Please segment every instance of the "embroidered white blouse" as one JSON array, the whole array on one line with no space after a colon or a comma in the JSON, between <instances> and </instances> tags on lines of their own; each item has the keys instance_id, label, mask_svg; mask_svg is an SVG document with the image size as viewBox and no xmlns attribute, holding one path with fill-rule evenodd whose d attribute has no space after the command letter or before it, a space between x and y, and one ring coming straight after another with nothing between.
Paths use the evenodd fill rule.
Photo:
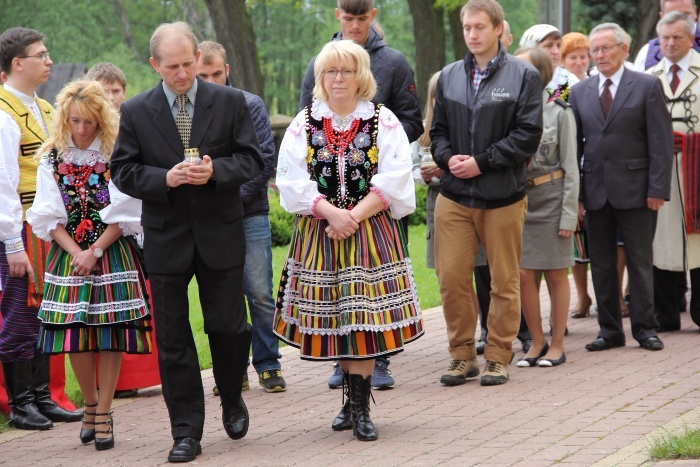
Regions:
<instances>
[{"instance_id":1,"label":"embroidered white blouse","mask_svg":"<svg viewBox=\"0 0 700 467\"><path fill-rule=\"evenodd\" d=\"M39 163L37 173L37 192L32 206L27 212L27 220L36 236L46 241L52 241L51 233L59 224L65 226L68 220L66 209L54 176L54 169L48 159L44 157ZM118 224L124 235L131 235L141 233L142 229L140 224L141 206L141 201L130 197L120 192L114 184L110 182L108 186L110 198L110 204L104 209L100 211L100 216L106 224ZM98 162L107 163L107 159L100 153L101 140L97 136L87 150L79 150L71 140L69 144L69 151L61 155L66 163L70 163L94 165Z\"/></svg>"},{"instance_id":2,"label":"embroidered white blouse","mask_svg":"<svg viewBox=\"0 0 700 467\"><path fill-rule=\"evenodd\" d=\"M408 139L399 120L390 110L383 106L379 110L377 141L378 155L377 173L371 178L370 183L374 192L380 195L388 206L394 219L399 219L415 211L415 195L412 177L412 164L411 151ZM317 183L311 179L307 167L307 158L308 152L305 117L303 110L295 118L287 130L281 144L277 169L276 184L279 190L281 204L284 209L293 214L312 215L315 204L322 195L318 191ZM370 119L374 115L375 105L368 101L359 100L352 114L345 117L340 117L333 113L326 102L314 100L311 109L311 116L318 120L330 117L334 128L342 131L347 130L354 119ZM338 164L345 165L345 156L340 156ZM345 187L341 185L341 193L345 193Z\"/></svg>"}]
</instances>

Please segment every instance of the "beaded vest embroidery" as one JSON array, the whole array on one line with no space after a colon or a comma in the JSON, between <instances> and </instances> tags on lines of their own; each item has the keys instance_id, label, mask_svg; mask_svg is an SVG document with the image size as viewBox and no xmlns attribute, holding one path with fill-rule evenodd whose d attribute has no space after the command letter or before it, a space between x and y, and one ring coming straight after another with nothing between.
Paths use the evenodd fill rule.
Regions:
<instances>
[{"instance_id":1,"label":"beaded vest embroidery","mask_svg":"<svg viewBox=\"0 0 700 467\"><path fill-rule=\"evenodd\" d=\"M317 182L319 192L325 196L327 201L338 208L351 209L359 203L370 191L370 180L377 171L378 165L378 149L376 145L378 130L378 116L381 105L377 105L373 116L366 120L360 120L357 132L347 146L340 146L345 150L338 151L332 142L342 136L342 132L335 131L329 121L324 127L324 121L314 119L311 115L310 108L306 108L307 143L308 147L307 164L311 179ZM327 128L335 133L329 138L326 134ZM345 192L340 191L344 184Z\"/></svg>"},{"instance_id":2,"label":"beaded vest embroidery","mask_svg":"<svg viewBox=\"0 0 700 467\"><path fill-rule=\"evenodd\" d=\"M99 211L109 205L108 178L109 164L101 158L99 153L91 152L85 160L68 162L58 156L57 150L53 149L48 156L50 162L54 169L54 174L68 217L66 229L73 238L80 244L92 245L107 227L99 215Z\"/></svg>"}]
</instances>

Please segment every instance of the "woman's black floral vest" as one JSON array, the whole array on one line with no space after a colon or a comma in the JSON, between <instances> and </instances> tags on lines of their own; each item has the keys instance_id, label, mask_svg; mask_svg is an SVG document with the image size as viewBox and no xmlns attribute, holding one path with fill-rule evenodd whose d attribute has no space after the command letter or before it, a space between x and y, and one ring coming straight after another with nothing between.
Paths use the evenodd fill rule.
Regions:
<instances>
[{"instance_id":1,"label":"woman's black floral vest","mask_svg":"<svg viewBox=\"0 0 700 467\"><path fill-rule=\"evenodd\" d=\"M376 105L374 116L367 120L361 120L358 132L354 139L345 152L345 170L343 176L345 183L345 197L341 198L341 175L339 171L338 157L326 147L327 141L322 122L311 117L310 108L306 108L307 142L308 148L307 163L311 179L317 182L319 192L325 196L327 201L336 207L344 209L351 209L359 203L370 191L370 180L377 171L378 163L378 150L377 146L378 120L380 105Z\"/></svg>"},{"instance_id":2,"label":"woman's black floral vest","mask_svg":"<svg viewBox=\"0 0 700 467\"><path fill-rule=\"evenodd\" d=\"M81 246L92 245L107 228L99 215L99 211L110 204L108 189L109 171L108 164L98 162L94 165L88 178L82 184L76 178L72 171L85 167L67 163L58 156L57 150L53 149L49 155L49 160L54 169L54 176L67 212L68 221L65 227L68 232Z\"/></svg>"}]
</instances>

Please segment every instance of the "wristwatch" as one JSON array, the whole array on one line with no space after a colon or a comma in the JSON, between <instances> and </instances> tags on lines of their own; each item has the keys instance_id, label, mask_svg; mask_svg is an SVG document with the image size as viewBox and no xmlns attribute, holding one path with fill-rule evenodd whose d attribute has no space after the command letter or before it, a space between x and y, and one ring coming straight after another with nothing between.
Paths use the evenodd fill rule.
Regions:
<instances>
[{"instance_id":1,"label":"wristwatch","mask_svg":"<svg viewBox=\"0 0 700 467\"><path fill-rule=\"evenodd\" d=\"M103 251L101 248L97 247L94 244L89 247L92 251L93 252L93 256L97 258L101 258L103 255Z\"/></svg>"}]
</instances>

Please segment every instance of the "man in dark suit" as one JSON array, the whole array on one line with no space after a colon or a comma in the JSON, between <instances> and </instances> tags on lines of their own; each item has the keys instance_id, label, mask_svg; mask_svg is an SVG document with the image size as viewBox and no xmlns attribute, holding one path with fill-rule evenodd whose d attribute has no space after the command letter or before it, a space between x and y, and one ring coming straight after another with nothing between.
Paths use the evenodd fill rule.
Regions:
<instances>
[{"instance_id":1,"label":"man in dark suit","mask_svg":"<svg viewBox=\"0 0 700 467\"><path fill-rule=\"evenodd\" d=\"M633 336L645 350L662 350L663 342L657 337L653 290L652 247L658 209L669 199L673 150L673 136L671 119L666 106L661 82L655 77L626 69L623 65L628 53L624 29L613 23L604 23L591 30L591 54L601 74L587 79L572 88L570 100L577 121L578 149L583 179L581 190L580 216L585 210L588 229L592 276L598 307L599 334L597 339L585 346L588 351L599 351L625 345L619 297L619 278L616 269L617 230L621 232L627 257L631 291L630 314Z\"/></svg>"},{"instance_id":2,"label":"man in dark suit","mask_svg":"<svg viewBox=\"0 0 700 467\"><path fill-rule=\"evenodd\" d=\"M250 113L242 92L233 88L215 85L196 79L197 40L187 23L179 22L158 26L151 39L151 64L163 81L153 88L122 104L119 134L111 162L112 180L122 191L143 201L144 251L146 269L151 281L160 369L164 397L170 415L172 435L175 441L167 459L171 462L190 462L199 454L204 421L204 397L196 349L188 318L189 308L187 290L193 275L197 280L204 319L204 328L209 337L215 381L221 396L224 428L231 439L241 439L248 430L248 412L241 396L242 377L245 372L252 332L247 322L243 294L243 267L245 257L243 215L239 186L259 174L264 166ZM203 157L200 164L182 161L185 148L198 148Z\"/></svg>"}]
</instances>

